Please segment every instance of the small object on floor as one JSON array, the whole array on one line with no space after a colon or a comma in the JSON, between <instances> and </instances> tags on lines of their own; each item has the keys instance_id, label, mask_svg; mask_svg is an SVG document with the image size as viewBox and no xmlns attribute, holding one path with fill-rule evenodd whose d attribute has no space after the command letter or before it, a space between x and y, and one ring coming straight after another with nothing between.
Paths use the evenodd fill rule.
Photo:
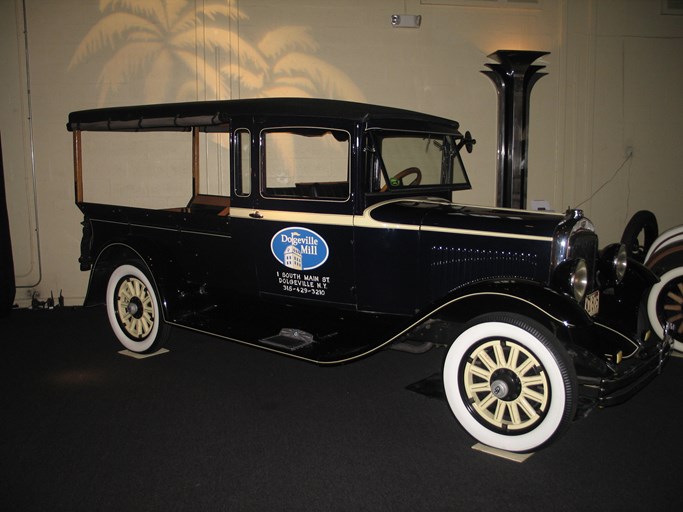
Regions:
<instances>
[{"instance_id":1,"label":"small object on floor","mask_svg":"<svg viewBox=\"0 0 683 512\"><path fill-rule=\"evenodd\" d=\"M268 345L293 351L297 350L315 343L314 335L300 329L290 328L282 328L277 335L261 339L260 341Z\"/></svg>"},{"instance_id":2,"label":"small object on floor","mask_svg":"<svg viewBox=\"0 0 683 512\"><path fill-rule=\"evenodd\" d=\"M40 301L36 292L35 291L32 295L31 305L31 309L39 309L45 307L46 303L46 301Z\"/></svg>"},{"instance_id":3,"label":"small object on floor","mask_svg":"<svg viewBox=\"0 0 683 512\"><path fill-rule=\"evenodd\" d=\"M52 310L65 305L64 299L61 289L59 296L57 300L55 300L54 295L52 289L50 292L50 297L44 301L38 300L38 293L36 292L32 293L31 305L30 309L36 310L39 309L45 309Z\"/></svg>"},{"instance_id":4,"label":"small object on floor","mask_svg":"<svg viewBox=\"0 0 683 512\"><path fill-rule=\"evenodd\" d=\"M162 348L157 351L152 353L145 354L133 352L129 350L125 349L118 352L119 354L123 355L137 359L144 359L152 357L163 354L169 352L169 349Z\"/></svg>"},{"instance_id":5,"label":"small object on floor","mask_svg":"<svg viewBox=\"0 0 683 512\"><path fill-rule=\"evenodd\" d=\"M524 462L534 454L532 453L520 453L510 452L503 450L491 447L480 443L478 443L474 445L473 444L472 449L478 451L492 455L501 458L515 462L522 463Z\"/></svg>"}]
</instances>

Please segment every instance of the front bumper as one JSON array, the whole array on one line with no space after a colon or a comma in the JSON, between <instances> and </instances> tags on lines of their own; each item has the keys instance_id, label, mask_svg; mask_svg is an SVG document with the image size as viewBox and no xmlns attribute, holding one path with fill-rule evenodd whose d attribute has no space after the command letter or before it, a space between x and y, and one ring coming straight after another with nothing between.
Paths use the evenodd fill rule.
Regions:
<instances>
[{"instance_id":1,"label":"front bumper","mask_svg":"<svg viewBox=\"0 0 683 512\"><path fill-rule=\"evenodd\" d=\"M673 341L671 335L667 332L663 340L659 340L648 349L640 351L627 360L622 361L611 375L599 377L578 376L580 391L581 403L590 408L594 406L605 407L619 404L629 399L644 387L661 371L672 351Z\"/></svg>"}]
</instances>

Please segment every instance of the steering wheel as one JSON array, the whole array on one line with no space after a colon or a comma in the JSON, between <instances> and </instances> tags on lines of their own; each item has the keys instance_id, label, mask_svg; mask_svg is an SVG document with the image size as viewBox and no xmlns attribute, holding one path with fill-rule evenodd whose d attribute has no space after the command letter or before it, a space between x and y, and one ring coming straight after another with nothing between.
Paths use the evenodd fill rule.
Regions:
<instances>
[{"instance_id":1,"label":"steering wheel","mask_svg":"<svg viewBox=\"0 0 683 512\"><path fill-rule=\"evenodd\" d=\"M389 179L393 186L398 185L399 182L401 186L405 186L403 182L403 178L412 174L416 175L415 179L408 185L412 186L414 185L416 186L420 184L422 178L422 174L420 169L416 167L409 167L398 173ZM386 184L381 188L380 192L384 192L388 190L389 186L390 185Z\"/></svg>"}]
</instances>

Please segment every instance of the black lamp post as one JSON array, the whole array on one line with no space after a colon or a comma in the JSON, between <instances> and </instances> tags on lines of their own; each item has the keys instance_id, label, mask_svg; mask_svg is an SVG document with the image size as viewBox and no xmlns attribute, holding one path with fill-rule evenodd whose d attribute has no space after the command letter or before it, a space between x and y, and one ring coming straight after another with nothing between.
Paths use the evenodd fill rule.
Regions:
<instances>
[{"instance_id":1,"label":"black lamp post","mask_svg":"<svg viewBox=\"0 0 683 512\"><path fill-rule=\"evenodd\" d=\"M529 113L529 101L531 90L537 81L547 73L538 73L545 66L531 65L535 60L549 53L540 51L499 50L487 56L498 62L484 64L491 70L481 71L495 83L498 97L498 149L496 206L526 209L527 196L527 160Z\"/></svg>"}]
</instances>

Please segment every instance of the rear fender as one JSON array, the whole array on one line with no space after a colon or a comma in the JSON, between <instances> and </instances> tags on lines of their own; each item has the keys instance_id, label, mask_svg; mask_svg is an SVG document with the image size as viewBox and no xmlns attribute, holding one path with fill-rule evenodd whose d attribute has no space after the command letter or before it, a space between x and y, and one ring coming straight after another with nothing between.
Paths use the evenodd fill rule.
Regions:
<instances>
[{"instance_id":1,"label":"rear fender","mask_svg":"<svg viewBox=\"0 0 683 512\"><path fill-rule=\"evenodd\" d=\"M84 301L84 306L92 306L106 303L106 291L109 278L114 269L122 264L134 262L140 265L147 271L159 297L159 303L165 318L169 318L168 313L169 296L179 293L177 284L180 280L172 260L169 256L170 251L165 251L159 244L152 244L144 239L129 239L124 242L115 242L104 247L96 258L91 271L86 297Z\"/></svg>"}]
</instances>

